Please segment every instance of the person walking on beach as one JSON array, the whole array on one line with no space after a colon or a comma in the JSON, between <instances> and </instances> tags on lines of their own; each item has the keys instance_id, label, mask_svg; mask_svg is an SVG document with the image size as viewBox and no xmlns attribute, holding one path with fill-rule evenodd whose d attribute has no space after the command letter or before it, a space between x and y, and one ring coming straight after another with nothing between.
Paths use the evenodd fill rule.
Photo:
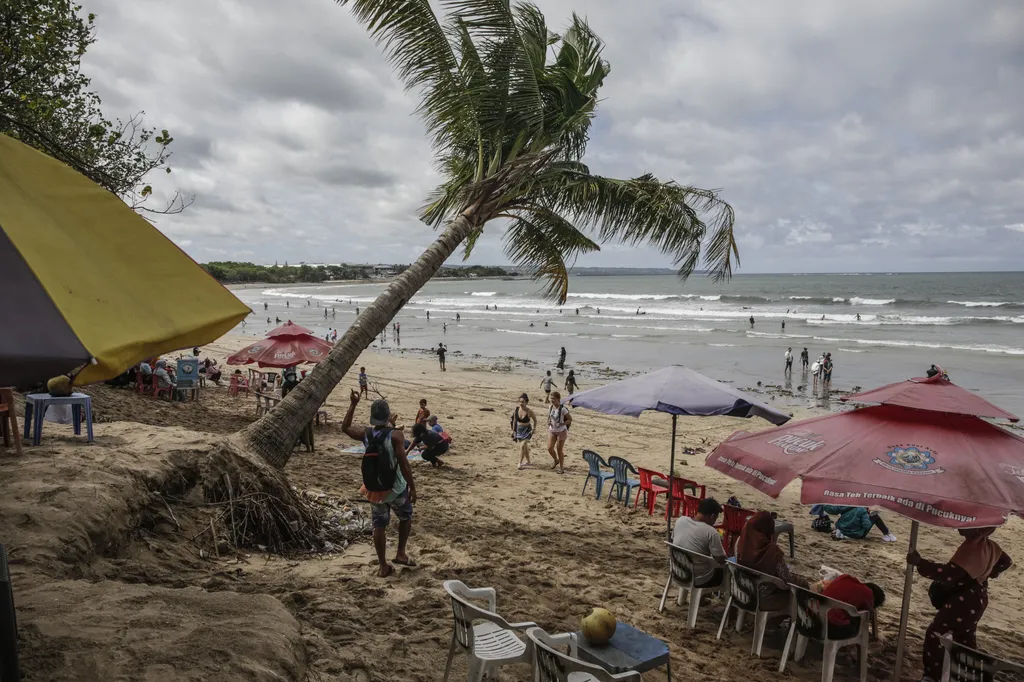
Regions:
<instances>
[{"instance_id":1,"label":"person walking on beach","mask_svg":"<svg viewBox=\"0 0 1024 682\"><path fill-rule=\"evenodd\" d=\"M791 347L789 347L785 353L785 368L784 372L788 374L792 373L793 356Z\"/></svg>"},{"instance_id":2,"label":"person walking on beach","mask_svg":"<svg viewBox=\"0 0 1024 682\"><path fill-rule=\"evenodd\" d=\"M811 373L813 377L813 387L816 391L821 375L821 368L824 362L824 355L822 354L811 366Z\"/></svg>"},{"instance_id":3,"label":"person walking on beach","mask_svg":"<svg viewBox=\"0 0 1024 682\"><path fill-rule=\"evenodd\" d=\"M562 370L564 369L564 365L566 356L566 351L565 347L561 347L557 367L557 369Z\"/></svg>"},{"instance_id":4,"label":"person walking on beach","mask_svg":"<svg viewBox=\"0 0 1024 682\"><path fill-rule=\"evenodd\" d=\"M445 358L447 350L443 343L440 342L436 351L438 358L441 371L446 371L446 362Z\"/></svg>"},{"instance_id":5,"label":"person walking on beach","mask_svg":"<svg viewBox=\"0 0 1024 682\"><path fill-rule=\"evenodd\" d=\"M564 386L569 396L573 395L576 389L579 388L576 378L574 374L574 370L570 369L566 378Z\"/></svg>"},{"instance_id":6,"label":"person walking on beach","mask_svg":"<svg viewBox=\"0 0 1024 682\"><path fill-rule=\"evenodd\" d=\"M370 410L370 425L363 430L352 425L355 410L361 396L353 390L350 395L350 405L342 424L342 431L352 439L363 443L365 451L362 462L363 484L360 491L372 505L373 542L378 560L378 576L385 579L396 570L386 559L386 532L393 511L399 520L398 544L393 563L409 567L417 566L407 553L407 544L411 531L416 492L413 477L404 446L405 438L401 430L394 428L394 418L386 401L382 399L373 401Z\"/></svg>"},{"instance_id":7,"label":"person walking on beach","mask_svg":"<svg viewBox=\"0 0 1024 682\"><path fill-rule=\"evenodd\" d=\"M809 355L808 350L805 346L801 353L802 371L807 373L809 361Z\"/></svg>"},{"instance_id":8,"label":"person walking on beach","mask_svg":"<svg viewBox=\"0 0 1024 682\"><path fill-rule=\"evenodd\" d=\"M264 309L265 311L268 309L268 305L265 301L264 303Z\"/></svg>"},{"instance_id":9,"label":"person walking on beach","mask_svg":"<svg viewBox=\"0 0 1024 682\"><path fill-rule=\"evenodd\" d=\"M446 334L447 330L447 324L445 321L443 324L443 333Z\"/></svg>"},{"instance_id":10,"label":"person walking on beach","mask_svg":"<svg viewBox=\"0 0 1024 682\"><path fill-rule=\"evenodd\" d=\"M459 322L461 319L460 313L457 313L456 316L456 322Z\"/></svg>"},{"instance_id":11,"label":"person walking on beach","mask_svg":"<svg viewBox=\"0 0 1024 682\"><path fill-rule=\"evenodd\" d=\"M785 321L784 319L781 323L781 328L782 332L785 332Z\"/></svg>"},{"instance_id":12,"label":"person walking on beach","mask_svg":"<svg viewBox=\"0 0 1024 682\"><path fill-rule=\"evenodd\" d=\"M755 324L755 320L753 316L751 315L749 318L749 322L751 330L753 328Z\"/></svg>"},{"instance_id":13,"label":"person walking on beach","mask_svg":"<svg viewBox=\"0 0 1024 682\"><path fill-rule=\"evenodd\" d=\"M527 394L523 393L519 398L518 404L514 411L511 422L513 441L520 444L520 458L518 466L519 470L531 465L529 443L536 429L537 423L536 415L528 405L529 399Z\"/></svg>"},{"instance_id":14,"label":"person walking on beach","mask_svg":"<svg viewBox=\"0 0 1024 682\"><path fill-rule=\"evenodd\" d=\"M542 379L541 386L545 393L545 404L549 404L553 381L550 370L548 370L545 377Z\"/></svg>"},{"instance_id":15,"label":"person walking on beach","mask_svg":"<svg viewBox=\"0 0 1024 682\"><path fill-rule=\"evenodd\" d=\"M572 422L572 417L569 411L565 406L561 405L559 392L555 391L550 394L550 404L548 416L548 428L549 434L548 451L554 462L552 469L564 474L564 446L567 439L568 430Z\"/></svg>"},{"instance_id":16,"label":"person walking on beach","mask_svg":"<svg viewBox=\"0 0 1024 682\"><path fill-rule=\"evenodd\" d=\"M430 313L428 309L426 312L426 318L429 322L430 317Z\"/></svg>"},{"instance_id":17,"label":"person walking on beach","mask_svg":"<svg viewBox=\"0 0 1024 682\"><path fill-rule=\"evenodd\" d=\"M359 396L368 396L368 378L364 367L360 367L360 371L358 376L359 392Z\"/></svg>"}]
</instances>

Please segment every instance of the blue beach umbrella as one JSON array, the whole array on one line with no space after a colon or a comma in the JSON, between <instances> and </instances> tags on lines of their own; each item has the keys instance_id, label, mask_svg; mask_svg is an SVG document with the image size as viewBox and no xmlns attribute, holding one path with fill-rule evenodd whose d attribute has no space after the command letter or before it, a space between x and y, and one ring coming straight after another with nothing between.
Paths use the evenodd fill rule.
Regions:
<instances>
[{"instance_id":1,"label":"blue beach umbrella","mask_svg":"<svg viewBox=\"0 0 1024 682\"><path fill-rule=\"evenodd\" d=\"M709 416L760 417L776 425L785 424L790 416L761 402L748 394L682 366L672 366L578 393L569 397L566 402L575 407L580 407L607 414L639 417L644 410L672 414L672 432L670 477L674 477L677 422L679 416ZM673 506L672 488L669 484L669 510ZM671 515L669 515L668 528L671 535Z\"/></svg>"}]
</instances>

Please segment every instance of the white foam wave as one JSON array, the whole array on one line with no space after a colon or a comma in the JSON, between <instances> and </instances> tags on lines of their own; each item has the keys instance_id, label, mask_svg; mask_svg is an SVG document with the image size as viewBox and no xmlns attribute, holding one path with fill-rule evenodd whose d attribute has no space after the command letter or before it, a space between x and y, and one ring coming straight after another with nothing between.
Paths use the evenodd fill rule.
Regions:
<instances>
[{"instance_id":1,"label":"white foam wave","mask_svg":"<svg viewBox=\"0 0 1024 682\"><path fill-rule=\"evenodd\" d=\"M573 333L549 332L536 332L521 330L517 330L501 328L496 328L495 331L509 333L525 335L550 336L578 336Z\"/></svg>"},{"instance_id":2,"label":"white foam wave","mask_svg":"<svg viewBox=\"0 0 1024 682\"><path fill-rule=\"evenodd\" d=\"M813 298L812 296L789 296L788 298L791 300L809 300Z\"/></svg>"},{"instance_id":3,"label":"white foam wave","mask_svg":"<svg viewBox=\"0 0 1024 682\"><path fill-rule=\"evenodd\" d=\"M950 300L946 303L960 305L967 307L998 307L1011 304L1008 302L978 301L962 301Z\"/></svg>"},{"instance_id":4,"label":"white foam wave","mask_svg":"<svg viewBox=\"0 0 1024 682\"><path fill-rule=\"evenodd\" d=\"M602 299L609 300L664 300L677 297L677 295L667 294L663 295L647 294L622 294L600 293L569 293L567 296L571 298ZM685 295L681 297L690 297Z\"/></svg>"},{"instance_id":5,"label":"white foam wave","mask_svg":"<svg viewBox=\"0 0 1024 682\"><path fill-rule=\"evenodd\" d=\"M497 292L470 292L470 296L476 296L489 297L497 295Z\"/></svg>"},{"instance_id":6,"label":"white foam wave","mask_svg":"<svg viewBox=\"0 0 1024 682\"><path fill-rule=\"evenodd\" d=\"M721 299L721 295L702 295L698 298L705 301L718 301Z\"/></svg>"},{"instance_id":7,"label":"white foam wave","mask_svg":"<svg viewBox=\"0 0 1024 682\"><path fill-rule=\"evenodd\" d=\"M846 299L842 297L834 297L833 296L832 301L838 303L846 302Z\"/></svg>"},{"instance_id":8,"label":"white foam wave","mask_svg":"<svg viewBox=\"0 0 1024 682\"><path fill-rule=\"evenodd\" d=\"M917 348L946 349L1014 355L1024 355L1024 348L993 345L953 344L944 344L920 341L905 341L874 339L854 339L814 336L813 340L834 343L855 343L859 345L904 348Z\"/></svg>"},{"instance_id":9,"label":"white foam wave","mask_svg":"<svg viewBox=\"0 0 1024 682\"><path fill-rule=\"evenodd\" d=\"M856 297L850 297L849 302L854 305L886 305L895 303L895 299L875 299Z\"/></svg>"}]
</instances>

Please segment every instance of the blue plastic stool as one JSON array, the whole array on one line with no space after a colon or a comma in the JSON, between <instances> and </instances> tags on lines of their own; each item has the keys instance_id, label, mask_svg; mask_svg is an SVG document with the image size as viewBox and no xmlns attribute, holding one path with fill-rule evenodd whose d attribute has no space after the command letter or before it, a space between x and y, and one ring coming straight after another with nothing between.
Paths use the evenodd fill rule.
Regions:
<instances>
[{"instance_id":1,"label":"blue plastic stool","mask_svg":"<svg viewBox=\"0 0 1024 682\"><path fill-rule=\"evenodd\" d=\"M81 393L74 393L70 396L64 397L55 397L46 393L26 394L25 401L24 437L27 440L31 434L33 446L40 445L44 417L47 408L52 405L72 405L74 435L81 435L82 410L84 406L88 442L94 442L91 397Z\"/></svg>"},{"instance_id":2,"label":"blue plastic stool","mask_svg":"<svg viewBox=\"0 0 1024 682\"><path fill-rule=\"evenodd\" d=\"M591 450L583 450L583 457L589 466L589 470L583 486L583 490L581 494L585 494L587 485L591 478L595 478L595 499L600 499L603 488L603 484L605 480L613 478L615 473L601 470L601 467L609 467L608 463L597 453Z\"/></svg>"},{"instance_id":3,"label":"blue plastic stool","mask_svg":"<svg viewBox=\"0 0 1024 682\"><path fill-rule=\"evenodd\" d=\"M623 501L623 492L625 496L624 504L628 506L628 501L631 495L632 488L640 485L639 479L629 478L629 473L638 474L639 472L626 460L620 457L614 456L609 458L608 465L614 470L613 479L613 483L609 492L609 501L613 492L616 492L618 501Z\"/></svg>"}]
</instances>

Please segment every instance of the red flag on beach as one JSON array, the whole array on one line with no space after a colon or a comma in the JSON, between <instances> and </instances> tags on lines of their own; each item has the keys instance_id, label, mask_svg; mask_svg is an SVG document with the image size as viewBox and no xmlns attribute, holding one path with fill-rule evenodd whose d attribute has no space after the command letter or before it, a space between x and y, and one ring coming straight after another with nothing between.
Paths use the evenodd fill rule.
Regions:
<instances>
[{"instance_id":1,"label":"red flag on beach","mask_svg":"<svg viewBox=\"0 0 1024 682\"><path fill-rule=\"evenodd\" d=\"M326 357L331 348L331 344L312 335L312 331L290 321L268 333L268 338L257 342L228 357L227 364L234 365L257 363L259 367L275 367L282 368L304 363L316 364Z\"/></svg>"},{"instance_id":2,"label":"red flag on beach","mask_svg":"<svg viewBox=\"0 0 1024 682\"><path fill-rule=\"evenodd\" d=\"M892 406L879 406L804 420L752 434L740 432L727 439L706 458L707 465L776 498L793 479L802 478L801 503L858 506L878 506L931 525L957 528L1002 525L1009 514L1024 514L1024 439L979 418Z\"/></svg>"},{"instance_id":3,"label":"red flag on beach","mask_svg":"<svg viewBox=\"0 0 1024 682\"><path fill-rule=\"evenodd\" d=\"M940 373L933 377L910 379L841 398L844 401L889 405L961 415L1002 419L1006 419L1012 422L1020 421L1018 417L990 403L981 397L952 383Z\"/></svg>"}]
</instances>

